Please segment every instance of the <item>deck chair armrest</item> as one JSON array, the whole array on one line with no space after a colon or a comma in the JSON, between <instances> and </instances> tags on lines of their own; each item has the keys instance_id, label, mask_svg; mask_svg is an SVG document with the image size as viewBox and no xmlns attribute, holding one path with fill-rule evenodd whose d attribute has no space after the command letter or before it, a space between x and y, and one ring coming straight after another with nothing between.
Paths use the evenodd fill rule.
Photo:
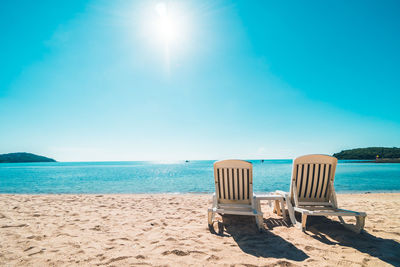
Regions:
<instances>
[{"instance_id":1,"label":"deck chair armrest","mask_svg":"<svg viewBox=\"0 0 400 267\"><path fill-rule=\"evenodd\" d=\"M289 192L287 192L280 190L276 190L275 193L276 193L283 196L285 198L289 196Z\"/></svg>"},{"instance_id":2,"label":"deck chair armrest","mask_svg":"<svg viewBox=\"0 0 400 267\"><path fill-rule=\"evenodd\" d=\"M260 195L256 195L254 192L253 195L253 202L258 202L259 200L259 196L262 196Z\"/></svg>"},{"instance_id":3,"label":"deck chair armrest","mask_svg":"<svg viewBox=\"0 0 400 267\"><path fill-rule=\"evenodd\" d=\"M257 216L258 215L262 216L261 205L260 200L257 195L253 193L253 198L252 205L253 211L257 212Z\"/></svg>"}]
</instances>

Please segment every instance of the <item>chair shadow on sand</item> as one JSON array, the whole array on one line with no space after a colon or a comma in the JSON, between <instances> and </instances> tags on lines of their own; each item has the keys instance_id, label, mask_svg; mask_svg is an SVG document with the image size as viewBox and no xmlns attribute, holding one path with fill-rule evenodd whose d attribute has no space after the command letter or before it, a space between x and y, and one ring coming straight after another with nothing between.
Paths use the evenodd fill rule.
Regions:
<instances>
[{"instance_id":1,"label":"chair shadow on sand","mask_svg":"<svg viewBox=\"0 0 400 267\"><path fill-rule=\"evenodd\" d=\"M212 228L209 230L213 233L221 236L232 237L238 245L241 250L246 253L257 257L286 259L296 261L303 261L309 258L309 256L284 239L268 231L259 232L257 228L253 217L232 215L224 215L222 218L222 223L218 221L218 233ZM267 226L267 228L272 228L279 225L283 225L287 226L287 223L281 219L264 219L264 222Z\"/></svg>"},{"instance_id":2,"label":"chair shadow on sand","mask_svg":"<svg viewBox=\"0 0 400 267\"><path fill-rule=\"evenodd\" d=\"M364 230L361 234L357 234L348 230L340 223L321 216L312 216L310 219L308 229L305 233L323 243L330 245L337 245L349 247L356 249L361 252L377 258L389 264L396 266L400 266L400 244L394 240L377 237Z\"/></svg>"}]
</instances>

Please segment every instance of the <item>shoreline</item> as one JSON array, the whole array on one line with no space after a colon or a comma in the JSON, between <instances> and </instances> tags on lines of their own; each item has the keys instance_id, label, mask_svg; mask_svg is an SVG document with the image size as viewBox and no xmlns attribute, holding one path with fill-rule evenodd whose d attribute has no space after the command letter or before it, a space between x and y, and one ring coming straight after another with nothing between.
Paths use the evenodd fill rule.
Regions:
<instances>
[{"instance_id":1,"label":"shoreline","mask_svg":"<svg viewBox=\"0 0 400 267\"><path fill-rule=\"evenodd\" d=\"M173 195L181 196L192 195L196 196L197 195L201 195L212 196L213 192L161 192L139 193L1 193L0 191L0 196L47 196L69 196L74 195L81 196L79 195L86 196L116 196L145 195L160 195L175 196ZM337 195L358 195L381 194L400 194L400 190L394 190L392 191L376 191L359 192L357 191L351 192L345 191L347 192L336 192ZM273 194L275 192L255 192L256 195Z\"/></svg>"}]
</instances>

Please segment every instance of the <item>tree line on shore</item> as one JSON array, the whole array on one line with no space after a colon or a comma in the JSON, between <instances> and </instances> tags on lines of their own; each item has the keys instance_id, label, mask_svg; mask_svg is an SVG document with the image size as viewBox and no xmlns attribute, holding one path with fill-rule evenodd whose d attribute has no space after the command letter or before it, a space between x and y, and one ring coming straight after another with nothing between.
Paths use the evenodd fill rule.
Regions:
<instances>
[{"instance_id":1,"label":"tree line on shore","mask_svg":"<svg viewBox=\"0 0 400 267\"><path fill-rule=\"evenodd\" d=\"M387 147L370 147L366 148L358 148L354 149L344 150L338 153L333 154L333 156L339 159L349 160L354 159L364 160L387 159L396 159L400 158L400 148L394 147L391 148Z\"/></svg>"}]
</instances>

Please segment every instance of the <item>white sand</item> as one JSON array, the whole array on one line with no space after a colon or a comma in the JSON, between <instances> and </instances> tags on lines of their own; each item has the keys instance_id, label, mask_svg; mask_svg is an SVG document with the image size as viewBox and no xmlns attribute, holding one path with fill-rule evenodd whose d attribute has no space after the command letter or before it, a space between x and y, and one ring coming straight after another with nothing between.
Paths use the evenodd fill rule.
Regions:
<instances>
[{"instance_id":1,"label":"white sand","mask_svg":"<svg viewBox=\"0 0 400 267\"><path fill-rule=\"evenodd\" d=\"M223 235L210 233L207 224L206 210L211 204L210 195L144 195L0 195L0 266L69 266L73 265L86 266L102 265L109 266L164 265L173 266L184 265L211 266L215 265L260 266L264 265L289 266L371 266L400 265L400 194L367 194L339 195L339 206L345 208L368 212L365 233L358 235L346 230L335 220L313 217L309 220L308 231L304 233L296 228L288 226L287 222L271 212L268 206L263 207L266 232L259 234L253 218L238 216L224 216L225 231Z\"/></svg>"}]
</instances>

